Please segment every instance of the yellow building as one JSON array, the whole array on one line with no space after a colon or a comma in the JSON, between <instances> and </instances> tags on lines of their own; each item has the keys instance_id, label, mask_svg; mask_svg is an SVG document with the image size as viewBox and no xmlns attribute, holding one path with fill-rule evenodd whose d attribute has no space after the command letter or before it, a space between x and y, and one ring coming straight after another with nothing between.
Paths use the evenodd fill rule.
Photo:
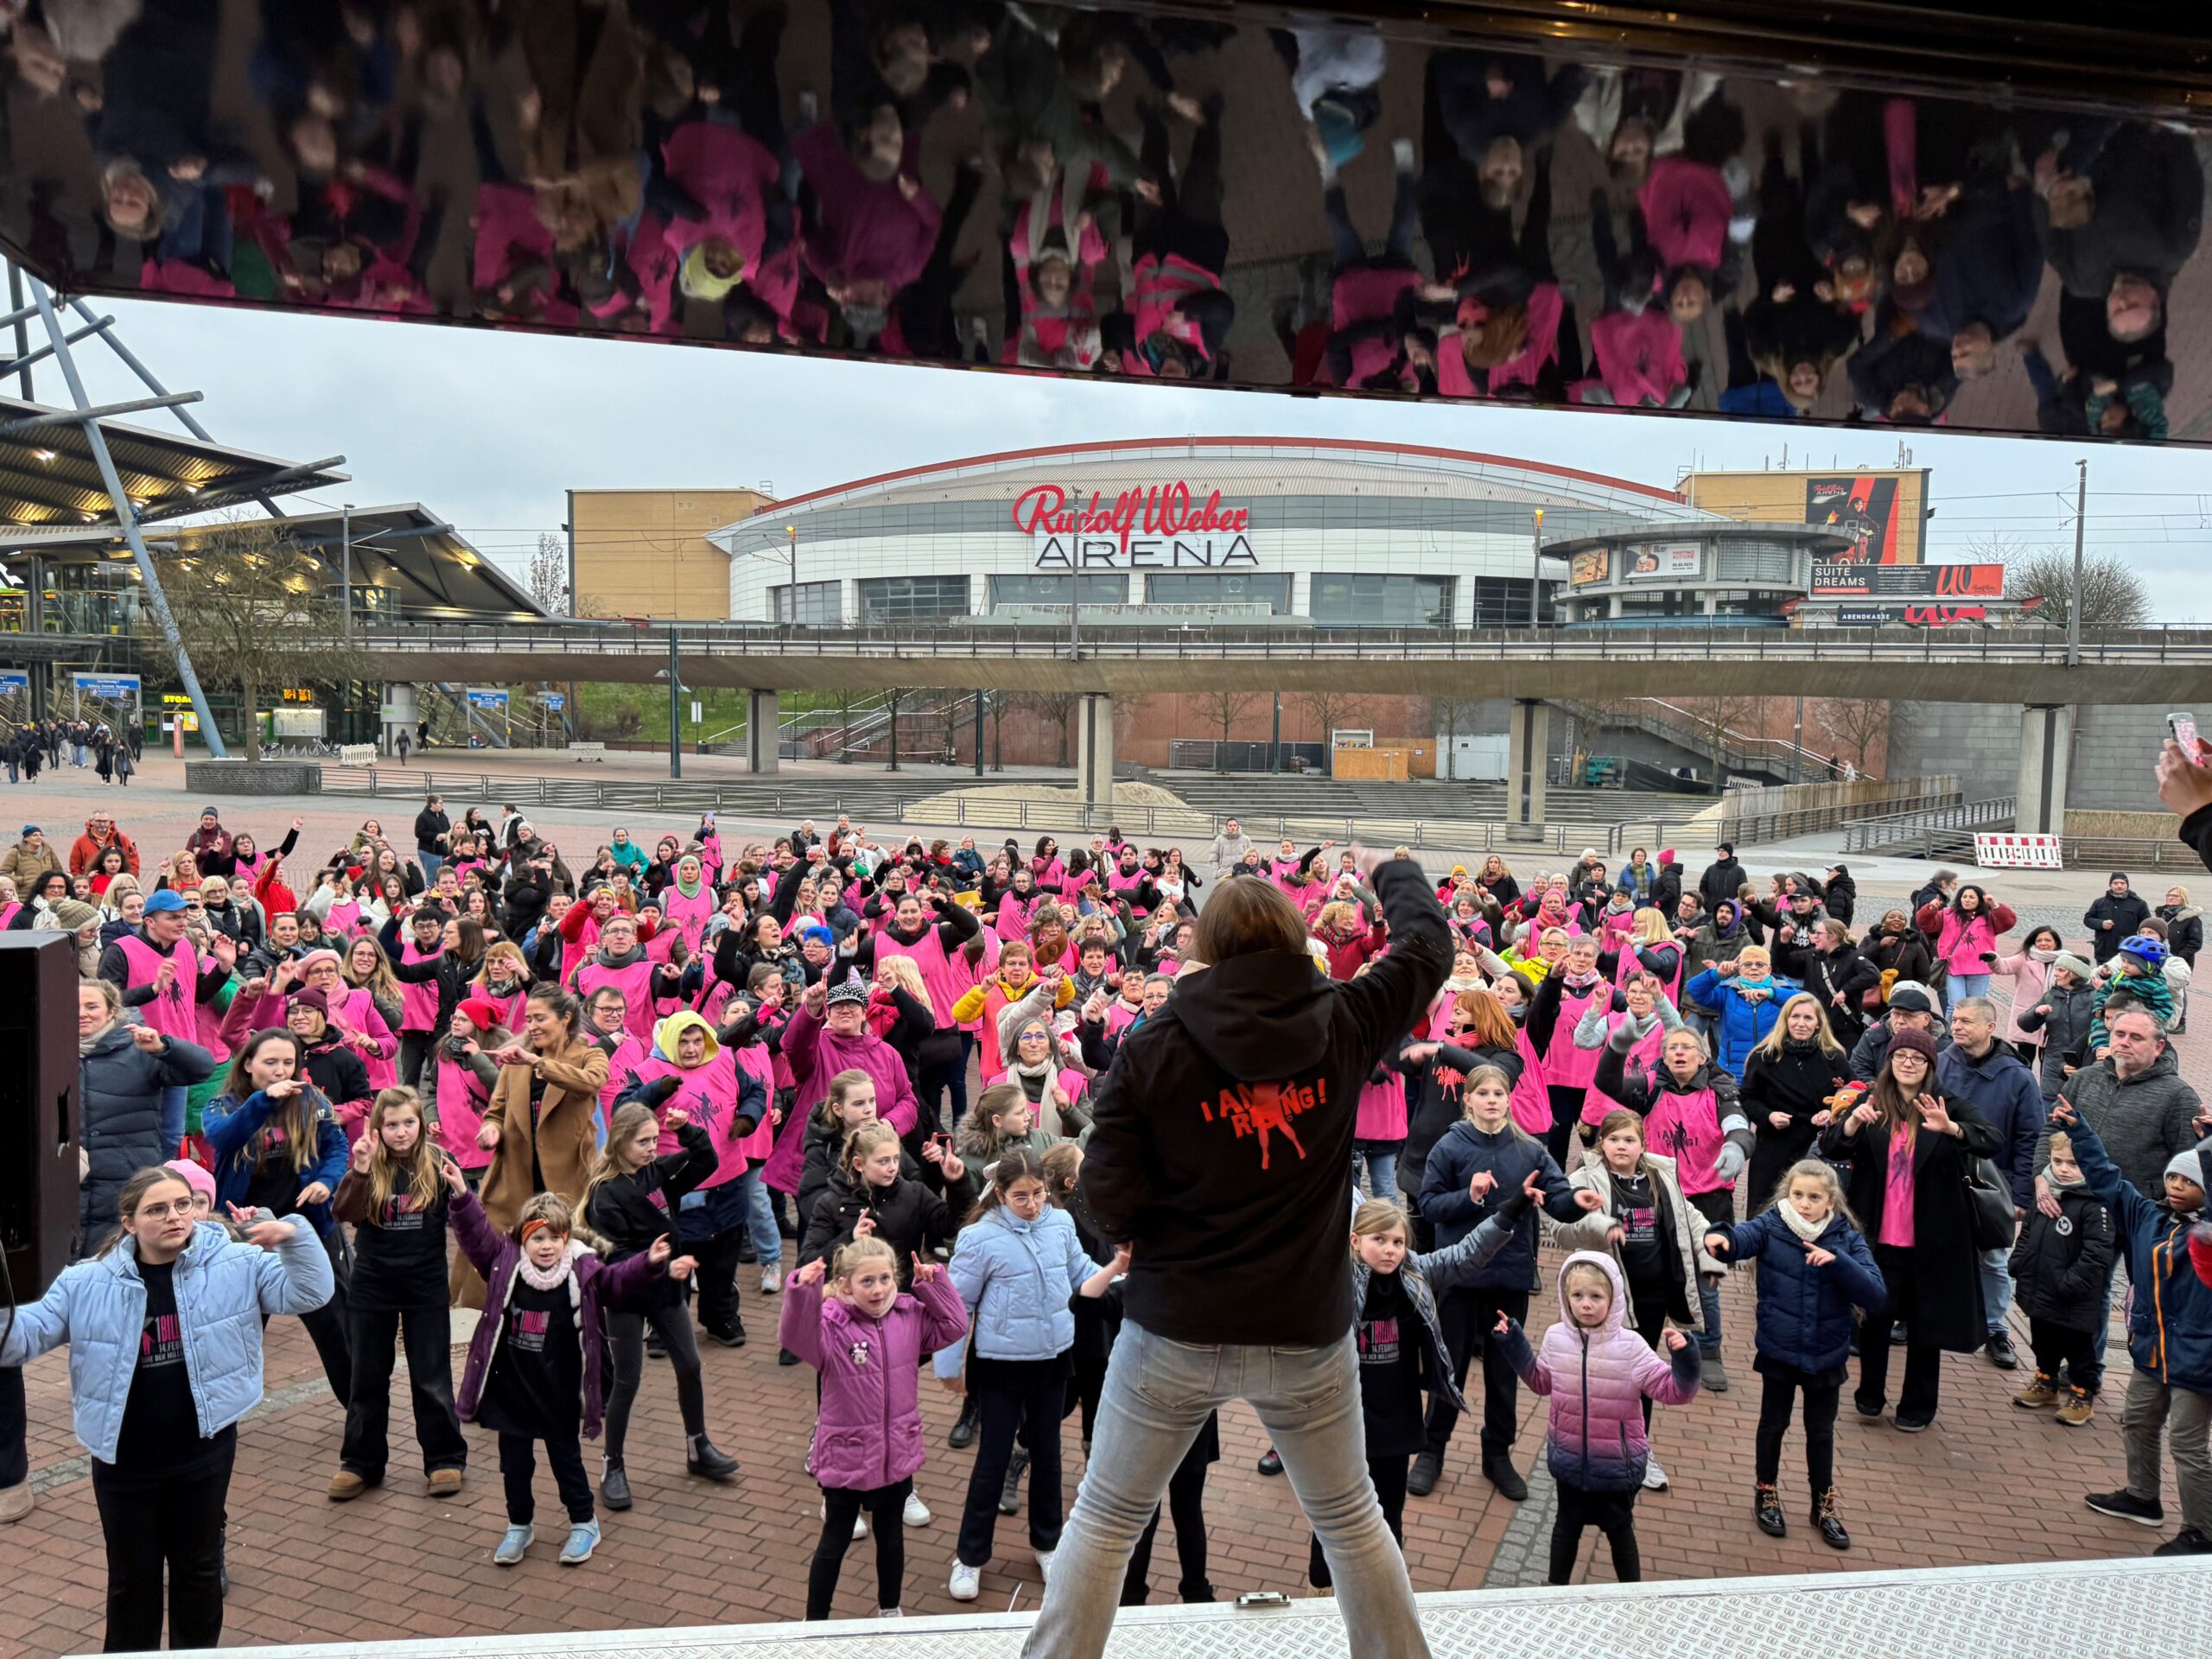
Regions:
<instances>
[{"instance_id":1,"label":"yellow building","mask_svg":"<svg viewBox=\"0 0 2212 1659\"><path fill-rule=\"evenodd\" d=\"M1820 470L1691 473L1681 485L1688 505L1741 520L1807 523L1851 535L1859 544L1854 558L1876 564L1917 564L1924 562L1924 526L1928 492L1928 469L1836 468Z\"/></svg>"},{"instance_id":2,"label":"yellow building","mask_svg":"<svg viewBox=\"0 0 2212 1659\"><path fill-rule=\"evenodd\" d=\"M771 498L749 488L569 490L567 493L570 585L576 615L634 616L657 620L706 620L729 618L729 557L704 537L750 514Z\"/></svg>"}]
</instances>

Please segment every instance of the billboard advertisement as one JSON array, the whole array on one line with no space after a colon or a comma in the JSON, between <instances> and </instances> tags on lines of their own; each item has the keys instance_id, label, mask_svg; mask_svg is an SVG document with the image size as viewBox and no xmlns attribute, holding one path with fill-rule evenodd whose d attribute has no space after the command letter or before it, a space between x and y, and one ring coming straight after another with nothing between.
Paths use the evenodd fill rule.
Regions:
<instances>
[{"instance_id":1,"label":"billboard advertisement","mask_svg":"<svg viewBox=\"0 0 2212 1659\"><path fill-rule=\"evenodd\" d=\"M1897 625L1936 629L1964 623L1985 623L1987 620L1986 607L1978 604L1957 605L1897 603L1887 604L1839 605L1835 625L1843 627L1878 627Z\"/></svg>"},{"instance_id":2,"label":"billboard advertisement","mask_svg":"<svg viewBox=\"0 0 2212 1659\"><path fill-rule=\"evenodd\" d=\"M1569 586L1581 586L1605 581L1611 572L1611 550L1603 547L1576 551L1570 557Z\"/></svg>"},{"instance_id":3,"label":"billboard advertisement","mask_svg":"<svg viewBox=\"0 0 2212 1659\"><path fill-rule=\"evenodd\" d=\"M1853 542L1850 563L1893 566L1907 561L1900 545L1898 480L1895 474L1863 474L1809 477L1806 481L1805 523L1848 536Z\"/></svg>"},{"instance_id":4,"label":"billboard advertisement","mask_svg":"<svg viewBox=\"0 0 2212 1659\"><path fill-rule=\"evenodd\" d=\"M1701 572L1700 547L1697 542L1638 544L1624 550L1626 579L1632 582L1661 580L1694 581Z\"/></svg>"},{"instance_id":5,"label":"billboard advertisement","mask_svg":"<svg viewBox=\"0 0 2212 1659\"><path fill-rule=\"evenodd\" d=\"M1866 564L1823 563L1812 565L1808 594L1815 599L1836 597L1995 599L2003 598L2005 566L1995 563L1880 566Z\"/></svg>"}]
</instances>

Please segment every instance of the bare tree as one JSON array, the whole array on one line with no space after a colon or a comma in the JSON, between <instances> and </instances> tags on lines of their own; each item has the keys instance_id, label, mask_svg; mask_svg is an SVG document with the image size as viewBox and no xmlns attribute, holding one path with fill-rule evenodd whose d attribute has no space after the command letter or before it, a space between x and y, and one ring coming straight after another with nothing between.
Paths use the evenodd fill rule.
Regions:
<instances>
[{"instance_id":1,"label":"bare tree","mask_svg":"<svg viewBox=\"0 0 2212 1659\"><path fill-rule=\"evenodd\" d=\"M1070 752L1070 726L1080 695L1071 692L1026 692L1014 695L1010 700L1014 708L1029 710L1051 726L1057 736L1058 765L1064 767L1071 765Z\"/></svg>"},{"instance_id":2,"label":"bare tree","mask_svg":"<svg viewBox=\"0 0 2212 1659\"><path fill-rule=\"evenodd\" d=\"M1216 749L1217 772L1226 772L1225 755L1234 726L1254 705L1262 701L1262 693L1216 690L1191 694L1191 702L1208 723L1217 728L1221 735Z\"/></svg>"},{"instance_id":3,"label":"bare tree","mask_svg":"<svg viewBox=\"0 0 2212 1659\"><path fill-rule=\"evenodd\" d=\"M899 770L899 716L902 702L912 693L905 688L888 689L881 693L882 702L887 715L888 770L894 772Z\"/></svg>"},{"instance_id":4,"label":"bare tree","mask_svg":"<svg viewBox=\"0 0 2212 1659\"><path fill-rule=\"evenodd\" d=\"M526 586L531 599L549 615L569 614L567 550L560 537L550 532L541 532L528 567Z\"/></svg>"},{"instance_id":5,"label":"bare tree","mask_svg":"<svg viewBox=\"0 0 2212 1659\"><path fill-rule=\"evenodd\" d=\"M2081 622L2085 628L2128 628L2146 626L2152 613L2147 591L2137 574L2119 556L2107 554L2085 558L2082 575ZM2070 550L2015 550L2006 559L2005 583L2008 597L2042 600L2035 619L2062 628L2068 626L2075 590L2074 563Z\"/></svg>"},{"instance_id":6,"label":"bare tree","mask_svg":"<svg viewBox=\"0 0 2212 1659\"><path fill-rule=\"evenodd\" d=\"M1370 701L1366 694L1342 689L1325 689L1295 694L1294 699L1319 729L1325 756L1325 770L1333 774L1333 733L1365 715Z\"/></svg>"},{"instance_id":7,"label":"bare tree","mask_svg":"<svg viewBox=\"0 0 2212 1659\"><path fill-rule=\"evenodd\" d=\"M238 695L245 759L257 762L261 755L258 716L271 688L319 684L340 688L353 680L375 678L365 655L347 643L344 607L324 563L264 520L244 519L198 529L174 547L156 550L157 571L181 638L203 686L235 688Z\"/></svg>"},{"instance_id":8,"label":"bare tree","mask_svg":"<svg viewBox=\"0 0 2212 1659\"><path fill-rule=\"evenodd\" d=\"M1749 728L1759 724L1764 700L1756 696L1738 695L1685 700L1681 706L1695 721L1709 746L1716 785L1725 785L1728 770L1726 758L1732 738L1750 734Z\"/></svg>"},{"instance_id":9,"label":"bare tree","mask_svg":"<svg viewBox=\"0 0 2212 1659\"><path fill-rule=\"evenodd\" d=\"M1867 772L1869 754L1878 745L1885 745L1893 724L1893 704L1886 699L1819 699L1809 707L1815 721L1838 747L1849 755L1857 771L1863 776Z\"/></svg>"},{"instance_id":10,"label":"bare tree","mask_svg":"<svg viewBox=\"0 0 2212 1659\"><path fill-rule=\"evenodd\" d=\"M1480 700L1443 697L1430 699L1430 721L1433 731L1441 734L1441 753L1439 757L1438 777L1448 779L1452 776L1458 728L1462 722L1473 717L1481 704Z\"/></svg>"}]
</instances>

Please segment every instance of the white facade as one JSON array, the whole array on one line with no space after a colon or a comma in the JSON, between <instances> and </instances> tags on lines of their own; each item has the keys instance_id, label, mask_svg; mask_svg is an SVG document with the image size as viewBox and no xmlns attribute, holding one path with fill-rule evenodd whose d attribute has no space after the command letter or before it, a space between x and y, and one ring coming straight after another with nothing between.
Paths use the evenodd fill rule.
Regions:
<instances>
[{"instance_id":1,"label":"white facade","mask_svg":"<svg viewBox=\"0 0 2212 1659\"><path fill-rule=\"evenodd\" d=\"M1348 441L1195 440L1080 445L972 459L852 483L775 505L709 536L730 557L730 616L738 620L788 620L795 533L800 623L893 624L1002 613L1011 605L1067 604L1069 574L1079 567L1090 606L1237 606L1221 620L1251 616L1254 603L1323 625L1525 625L1541 508L1543 541L1701 518L1670 490L1498 457ZM1161 612L1162 620L1185 620L1203 611Z\"/></svg>"}]
</instances>

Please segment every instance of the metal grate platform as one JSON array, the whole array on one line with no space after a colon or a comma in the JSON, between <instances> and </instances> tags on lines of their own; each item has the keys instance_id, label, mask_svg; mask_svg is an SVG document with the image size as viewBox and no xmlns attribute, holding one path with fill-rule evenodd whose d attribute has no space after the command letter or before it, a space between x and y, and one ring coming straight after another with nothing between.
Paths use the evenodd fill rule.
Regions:
<instances>
[{"instance_id":1,"label":"metal grate platform","mask_svg":"<svg viewBox=\"0 0 2212 1659\"><path fill-rule=\"evenodd\" d=\"M2007 1566L1423 1595L1423 1621L1434 1659L1952 1659L1967 1649L1992 1649L2012 1659L2084 1659L2084 1656L2197 1659L2212 1622L2212 1559ZM772 1624L474 1639L467 1644L473 1659L527 1655L532 1659L1015 1659L1033 1616L1025 1613L802 1625ZM1268 1611L1166 1606L1122 1612L1107 1659L1337 1659L1346 1649L1334 1601L1316 1599ZM450 1639L257 1648L263 1659L451 1659Z\"/></svg>"}]
</instances>

